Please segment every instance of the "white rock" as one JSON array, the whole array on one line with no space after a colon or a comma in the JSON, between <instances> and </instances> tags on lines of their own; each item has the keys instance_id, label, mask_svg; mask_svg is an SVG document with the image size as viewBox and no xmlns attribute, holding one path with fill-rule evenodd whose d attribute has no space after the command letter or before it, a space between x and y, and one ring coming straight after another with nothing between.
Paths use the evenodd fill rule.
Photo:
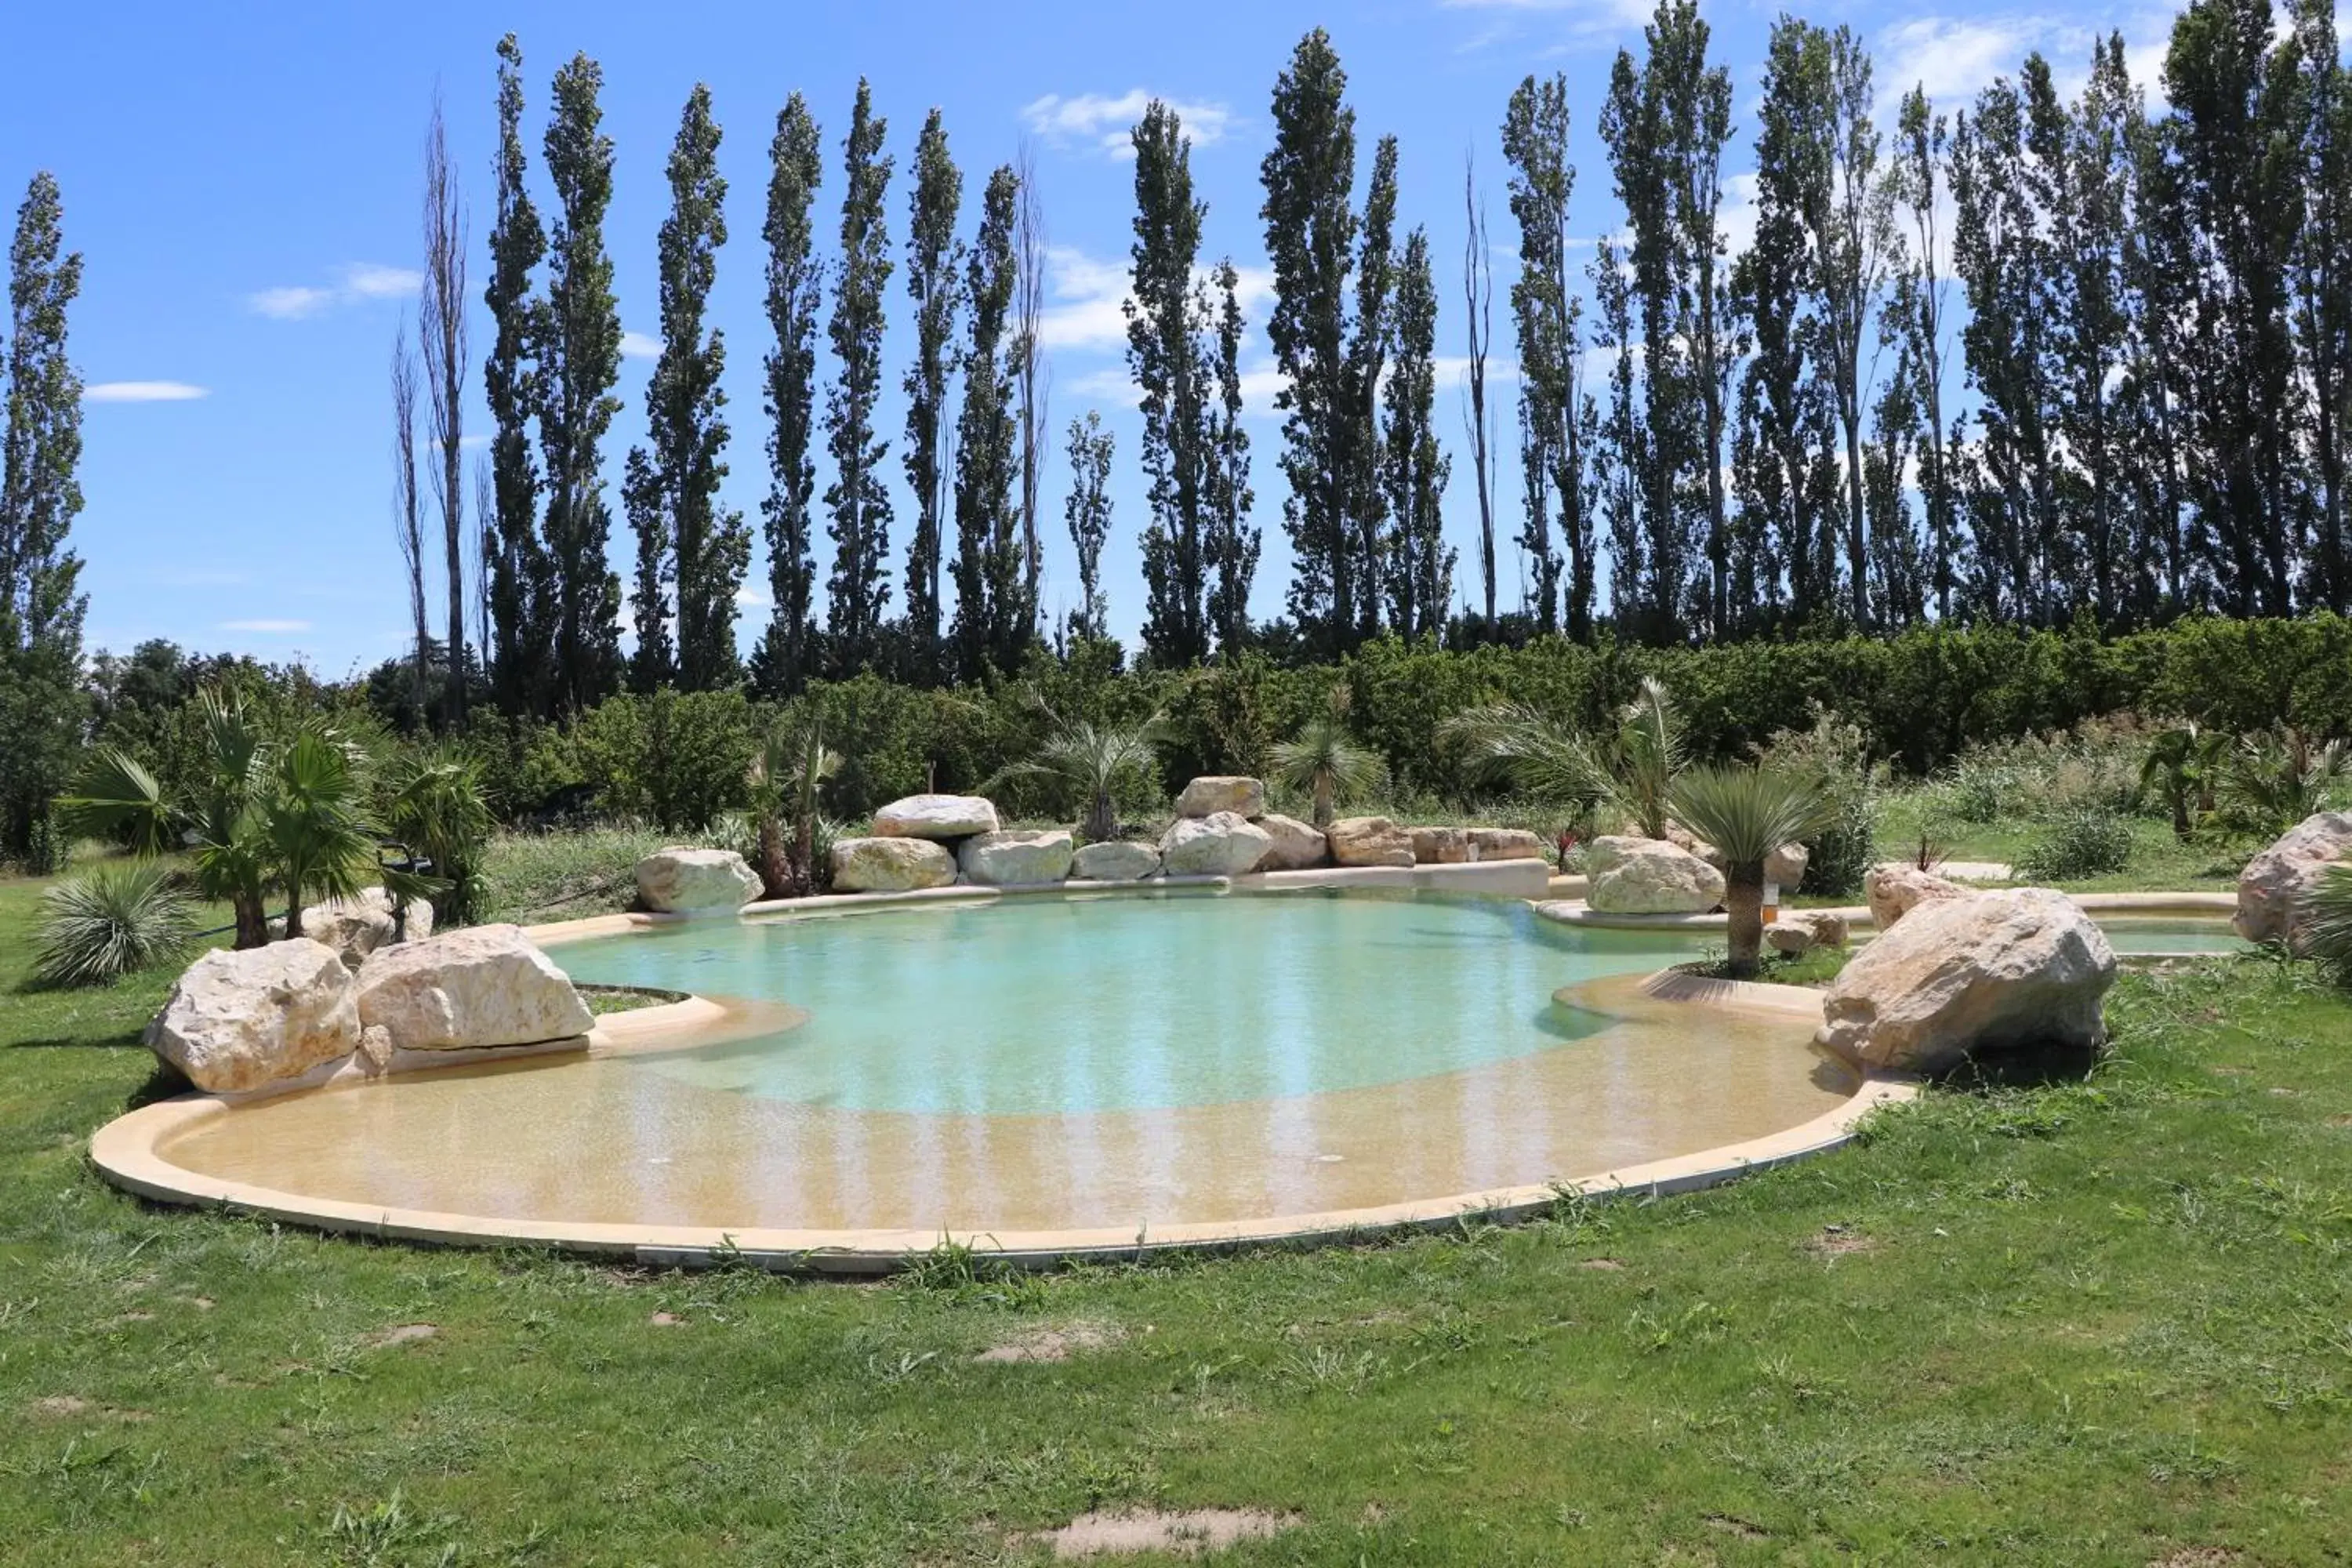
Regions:
<instances>
[{"instance_id":1,"label":"white rock","mask_svg":"<svg viewBox=\"0 0 2352 1568\"><path fill-rule=\"evenodd\" d=\"M429 900L408 899L404 921L395 921L395 901L390 891L379 886L366 889L350 899L331 899L303 909L300 921L302 936L334 948L347 966L355 970L369 953L397 940L416 941L432 935L434 912Z\"/></svg>"},{"instance_id":2,"label":"white rock","mask_svg":"<svg viewBox=\"0 0 2352 1568\"><path fill-rule=\"evenodd\" d=\"M1118 840L1087 844L1077 848L1073 858L1071 875L1076 879L1109 882L1142 880L1160 869L1160 854L1152 845L1134 841Z\"/></svg>"},{"instance_id":3,"label":"white rock","mask_svg":"<svg viewBox=\"0 0 2352 1568\"><path fill-rule=\"evenodd\" d=\"M1890 862L1873 867L1865 876L1864 894L1876 930L1883 934L1895 922L1922 903L1969 898L1971 889L1905 863Z\"/></svg>"},{"instance_id":4,"label":"white rock","mask_svg":"<svg viewBox=\"0 0 2352 1568\"><path fill-rule=\"evenodd\" d=\"M1885 931L1846 964L1826 994L1820 1043L1867 1068L1937 1074L1982 1051L2037 1047L2074 1051L2095 1048L2105 1040L2102 1002L2116 975L2116 957L2105 935L2071 899L2050 889L2026 889L1967 894L1917 904L1892 931Z\"/></svg>"},{"instance_id":5,"label":"white rock","mask_svg":"<svg viewBox=\"0 0 2352 1568\"><path fill-rule=\"evenodd\" d=\"M1073 837L1067 829L997 831L977 835L963 841L957 854L962 874L971 883L998 886L1029 886L1060 882L1069 877L1074 859Z\"/></svg>"},{"instance_id":6,"label":"white rock","mask_svg":"<svg viewBox=\"0 0 2352 1568\"><path fill-rule=\"evenodd\" d=\"M1525 829L1492 827L1471 827L1467 831L1471 861L1477 862L1508 859L1540 859L1544 858L1544 842L1538 834Z\"/></svg>"},{"instance_id":7,"label":"white rock","mask_svg":"<svg viewBox=\"0 0 2352 1568\"><path fill-rule=\"evenodd\" d=\"M1765 941L1780 952L1795 956L1817 946L1845 947L1851 937L1846 918L1825 910L1783 910L1764 931Z\"/></svg>"},{"instance_id":8,"label":"white rock","mask_svg":"<svg viewBox=\"0 0 2352 1568\"><path fill-rule=\"evenodd\" d=\"M1458 826L1431 826L1407 828L1415 863L1423 865L1466 863L1472 858L1467 831Z\"/></svg>"},{"instance_id":9,"label":"white rock","mask_svg":"<svg viewBox=\"0 0 2352 1568\"><path fill-rule=\"evenodd\" d=\"M1623 836L1605 836L1592 840L1587 854L1588 906L1596 911L1620 914L1697 913L1715 909L1724 899L1725 886L1722 873L1702 858L1668 841Z\"/></svg>"},{"instance_id":10,"label":"white rock","mask_svg":"<svg viewBox=\"0 0 2352 1568\"><path fill-rule=\"evenodd\" d=\"M593 1016L569 979L516 925L495 924L465 928L420 942L401 944L372 953L358 973L356 994L360 1025L385 1029L395 1050L460 1050L533 1044L577 1037L589 1030Z\"/></svg>"},{"instance_id":11,"label":"white rock","mask_svg":"<svg viewBox=\"0 0 2352 1568\"><path fill-rule=\"evenodd\" d=\"M1323 831L1311 825L1280 814L1269 814L1258 819L1256 825L1271 836L1272 844L1255 868L1261 872L1311 868L1325 864L1328 858L1328 846Z\"/></svg>"},{"instance_id":12,"label":"white rock","mask_svg":"<svg viewBox=\"0 0 2352 1568\"><path fill-rule=\"evenodd\" d=\"M1333 861L1340 867L1409 867L1414 864L1413 835L1384 816L1361 816L1339 819L1325 833Z\"/></svg>"},{"instance_id":13,"label":"white rock","mask_svg":"<svg viewBox=\"0 0 2352 1568\"><path fill-rule=\"evenodd\" d=\"M1266 814L1265 787L1259 778L1235 775L1202 775L1190 780L1177 798L1176 812L1182 817L1206 817L1218 813L1231 813L1254 820Z\"/></svg>"},{"instance_id":14,"label":"white rock","mask_svg":"<svg viewBox=\"0 0 2352 1568\"><path fill-rule=\"evenodd\" d=\"M202 954L184 973L143 1036L147 1047L206 1092L239 1092L299 1075L319 1065L346 1056L357 1047L360 1032L353 976L333 948L307 938L298 938L243 951L214 950Z\"/></svg>"},{"instance_id":15,"label":"white rock","mask_svg":"<svg viewBox=\"0 0 2352 1568\"><path fill-rule=\"evenodd\" d=\"M831 850L832 885L835 891L902 891L946 886L953 882L957 873L956 858L943 845L918 837L872 837L836 839Z\"/></svg>"},{"instance_id":16,"label":"white rock","mask_svg":"<svg viewBox=\"0 0 2352 1568\"><path fill-rule=\"evenodd\" d=\"M1803 845L1797 843L1781 845L1764 862L1764 881L1786 893L1794 892L1801 883L1809 864L1810 854Z\"/></svg>"},{"instance_id":17,"label":"white rock","mask_svg":"<svg viewBox=\"0 0 2352 1568\"><path fill-rule=\"evenodd\" d=\"M2330 812L2308 817L2248 862L2238 883L2238 909L2231 923L2239 935L2249 942L2285 942L2293 951L2301 952L2307 901L2329 865L2352 859L2352 812Z\"/></svg>"},{"instance_id":18,"label":"white rock","mask_svg":"<svg viewBox=\"0 0 2352 1568\"><path fill-rule=\"evenodd\" d=\"M1171 876L1194 875L1234 876L1244 874L1257 866L1274 841L1272 834L1233 812L1217 812L1203 817L1180 817L1164 834L1159 845L1164 874Z\"/></svg>"},{"instance_id":19,"label":"white rock","mask_svg":"<svg viewBox=\"0 0 2352 1568\"><path fill-rule=\"evenodd\" d=\"M921 793L889 803L874 813L873 832L876 837L937 840L954 839L999 829L1000 822L994 805L983 797Z\"/></svg>"},{"instance_id":20,"label":"white rock","mask_svg":"<svg viewBox=\"0 0 2352 1568\"><path fill-rule=\"evenodd\" d=\"M763 882L741 855L732 850L673 847L661 849L639 861L635 871L640 901L648 909L659 912L733 911L759 895Z\"/></svg>"}]
</instances>

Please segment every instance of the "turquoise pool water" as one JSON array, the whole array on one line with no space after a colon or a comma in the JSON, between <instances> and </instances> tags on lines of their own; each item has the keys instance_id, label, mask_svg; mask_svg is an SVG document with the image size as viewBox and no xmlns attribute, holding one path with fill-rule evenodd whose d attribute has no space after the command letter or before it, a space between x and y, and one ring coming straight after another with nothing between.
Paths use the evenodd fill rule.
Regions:
<instances>
[{"instance_id":1,"label":"turquoise pool water","mask_svg":"<svg viewBox=\"0 0 2352 1568\"><path fill-rule=\"evenodd\" d=\"M1705 942L1653 932L1564 931L1515 901L1303 893L1276 897L1010 900L826 919L694 924L564 946L558 959L575 979L791 1003L811 1017L781 1036L640 1060L635 1066L698 1086L848 1110L1008 1115L1141 1110L1298 1096L1400 1082L1523 1057L1592 1035L1608 1020L1552 1001L1556 989L1603 975L1650 971L1704 951Z\"/></svg>"}]
</instances>

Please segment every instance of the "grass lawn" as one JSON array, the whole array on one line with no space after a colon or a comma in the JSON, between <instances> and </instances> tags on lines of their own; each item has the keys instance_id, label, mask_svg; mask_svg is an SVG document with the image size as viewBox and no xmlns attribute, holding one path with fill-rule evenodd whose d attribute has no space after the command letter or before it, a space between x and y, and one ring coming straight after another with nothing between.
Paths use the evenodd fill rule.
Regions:
<instances>
[{"instance_id":1,"label":"grass lawn","mask_svg":"<svg viewBox=\"0 0 2352 1568\"><path fill-rule=\"evenodd\" d=\"M1031 1535L1093 1509L1264 1509L1296 1527L1231 1549L1221 1563L1354 1564L1941 1563L2215 1565L2343 1563L2352 1529L2352 1004L2266 959L2122 978L2110 1010L2118 1052L2092 1084L1983 1097L1934 1093L1847 1152L1684 1200L1580 1208L1519 1229L1476 1227L1390 1246L998 1279L951 1255L889 1285L800 1284L743 1271L656 1273L541 1257L364 1245L218 1215L145 1207L100 1184L83 1155L89 1131L155 1086L134 1034L166 987L160 975L72 996L21 990L34 885L0 883L0 1559L12 1563L961 1563L1045 1560ZM979 1361L1010 1344L1048 1355Z\"/></svg>"}]
</instances>

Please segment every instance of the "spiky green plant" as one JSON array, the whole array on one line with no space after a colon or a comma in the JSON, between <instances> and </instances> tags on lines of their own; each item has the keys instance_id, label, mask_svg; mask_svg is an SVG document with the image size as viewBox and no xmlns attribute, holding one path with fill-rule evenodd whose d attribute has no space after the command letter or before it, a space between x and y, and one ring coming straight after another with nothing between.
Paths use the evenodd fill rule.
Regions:
<instances>
[{"instance_id":1,"label":"spiky green plant","mask_svg":"<svg viewBox=\"0 0 2352 1568\"><path fill-rule=\"evenodd\" d=\"M1827 825L1834 807L1832 797L1817 776L1757 768L1708 766L1682 772L1674 781L1666 801L1675 817L1716 848L1724 860L1730 974L1735 978L1750 978L1757 971L1762 938L1761 914L1765 861L1780 846L1807 838Z\"/></svg>"},{"instance_id":2,"label":"spiky green plant","mask_svg":"<svg viewBox=\"0 0 2352 1568\"><path fill-rule=\"evenodd\" d=\"M2168 805L2176 838L2187 840L2194 829L2194 813L2201 800L2212 794L2216 773L2226 752L2227 738L2190 721L2158 734L2143 759L2138 775L2137 797L2142 802L2151 795L2160 796Z\"/></svg>"},{"instance_id":3,"label":"spiky green plant","mask_svg":"<svg viewBox=\"0 0 2352 1568\"><path fill-rule=\"evenodd\" d=\"M478 869L492 825L475 763L462 757L422 752L397 758L383 774L383 822L387 834L430 864L434 876L447 885L436 901L441 921L459 924L478 918L479 897Z\"/></svg>"},{"instance_id":4,"label":"spiky green plant","mask_svg":"<svg viewBox=\"0 0 2352 1568\"><path fill-rule=\"evenodd\" d=\"M1343 795L1360 796L1376 791L1386 779L1385 763L1377 752L1359 742L1348 729L1346 688L1337 687L1325 711L1311 719L1294 740L1275 744L1268 754L1276 777L1287 787L1311 795L1313 825L1328 828L1332 822L1337 800Z\"/></svg>"},{"instance_id":5,"label":"spiky green plant","mask_svg":"<svg viewBox=\"0 0 2352 1568\"><path fill-rule=\"evenodd\" d=\"M2337 795L2346 773L2352 771L2352 755L2339 741L2318 742L2301 730L2290 729L2278 735L2243 737L2220 773L2216 791L2221 815L2234 826L2260 837L2273 837L2327 807Z\"/></svg>"},{"instance_id":6,"label":"spiky green plant","mask_svg":"<svg viewBox=\"0 0 2352 1568\"><path fill-rule=\"evenodd\" d=\"M2310 896L2301 932L2302 951L2319 963L2338 984L2352 984L2352 865L2336 864L2326 868Z\"/></svg>"},{"instance_id":7,"label":"spiky green plant","mask_svg":"<svg viewBox=\"0 0 2352 1568\"><path fill-rule=\"evenodd\" d=\"M1155 714L1139 726L1127 727L1085 720L1055 719L1054 729L1028 759L1003 766L981 786L984 791L1001 782L1024 776L1058 780L1085 801L1080 834L1088 842L1103 842L1118 836L1115 794L1122 782L1151 778L1157 763L1156 750L1160 735L1159 716Z\"/></svg>"},{"instance_id":8,"label":"spiky green plant","mask_svg":"<svg viewBox=\"0 0 2352 1568\"><path fill-rule=\"evenodd\" d=\"M1651 838L1664 838L1671 812L1670 795L1688 759L1678 720L1664 686L1654 679L1644 677L1635 700L1621 710L1611 773L1614 784L1608 796Z\"/></svg>"},{"instance_id":9,"label":"spiky green plant","mask_svg":"<svg viewBox=\"0 0 2352 1568\"><path fill-rule=\"evenodd\" d=\"M812 712L799 724L780 724L769 731L751 765L749 776L753 811L758 822L758 859L765 897L804 896L814 890L818 880L818 809L820 786L845 765L845 758L824 744L821 719ZM788 814L793 829L793 847L787 852L782 837Z\"/></svg>"},{"instance_id":10,"label":"spiky green plant","mask_svg":"<svg viewBox=\"0 0 2352 1568\"><path fill-rule=\"evenodd\" d=\"M1562 721L1527 703L1496 703L1457 715L1440 725L1440 736L1464 748L1468 770L1474 777L1502 784L1533 801L1583 809L1608 795L1611 780L1587 738Z\"/></svg>"},{"instance_id":11,"label":"spiky green plant","mask_svg":"<svg viewBox=\"0 0 2352 1568\"><path fill-rule=\"evenodd\" d=\"M173 884L164 867L152 860L100 867L84 875L63 881L46 890L35 939L35 973L43 984L63 986L101 985L131 973L178 960L194 941L194 926L191 903Z\"/></svg>"}]
</instances>

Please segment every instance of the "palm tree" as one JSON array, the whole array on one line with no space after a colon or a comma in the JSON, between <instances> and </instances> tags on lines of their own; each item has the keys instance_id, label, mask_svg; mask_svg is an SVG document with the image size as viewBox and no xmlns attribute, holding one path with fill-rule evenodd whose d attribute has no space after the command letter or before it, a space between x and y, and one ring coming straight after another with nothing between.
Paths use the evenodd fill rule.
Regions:
<instances>
[{"instance_id":1,"label":"palm tree","mask_svg":"<svg viewBox=\"0 0 2352 1568\"><path fill-rule=\"evenodd\" d=\"M366 815L367 783L358 751L336 729L310 721L298 729L290 742L272 749L257 807L262 838L289 905L284 934L289 940L300 937L303 899L311 889L330 900L352 898L376 875L396 898L414 896L442 886L439 880L400 872L380 866L377 831Z\"/></svg>"},{"instance_id":2,"label":"palm tree","mask_svg":"<svg viewBox=\"0 0 2352 1568\"><path fill-rule=\"evenodd\" d=\"M1086 720L1061 720L1040 701L1038 706L1055 720L1055 727L1028 760L1003 766L981 786L984 792L1004 779L1039 777L1059 780L1081 795L1087 803L1079 829L1087 842L1107 842L1118 833L1113 796L1121 781L1151 777L1157 762L1154 749L1160 737L1157 712L1139 726L1125 727Z\"/></svg>"},{"instance_id":3,"label":"palm tree","mask_svg":"<svg viewBox=\"0 0 2352 1568\"><path fill-rule=\"evenodd\" d=\"M1359 795L1377 790L1387 775L1380 754L1357 742L1345 725L1348 698L1345 687L1334 687L1326 710L1308 721L1296 739L1273 745L1269 754L1276 778L1289 788L1312 794L1314 826L1328 828L1339 795Z\"/></svg>"},{"instance_id":4,"label":"palm tree","mask_svg":"<svg viewBox=\"0 0 2352 1568\"><path fill-rule=\"evenodd\" d=\"M2159 792L2168 804L2175 837L2185 840L2192 835L2192 812L2211 796L2215 776L2226 742L2222 735L2203 731L2192 721L2158 734L2142 763L2137 780L2140 798Z\"/></svg>"},{"instance_id":5,"label":"palm tree","mask_svg":"<svg viewBox=\"0 0 2352 1568\"><path fill-rule=\"evenodd\" d=\"M1497 704L1456 716L1442 731L1470 747L1473 770L1503 779L1531 798L1580 808L1604 805L1631 821L1644 837L1664 838L1670 816L1668 794L1687 760L1680 726L1665 688L1653 678L1643 678L1636 699L1619 712L1615 733L1602 751L1563 721L1523 702Z\"/></svg>"},{"instance_id":6,"label":"palm tree","mask_svg":"<svg viewBox=\"0 0 2352 1568\"><path fill-rule=\"evenodd\" d=\"M844 766L844 757L823 745L821 719L813 714L800 727L779 725L770 731L750 768L752 805L758 822L760 870L765 897L803 896L814 890L814 834L820 785ZM788 855L783 843L783 820L787 810L793 815L793 846Z\"/></svg>"},{"instance_id":7,"label":"palm tree","mask_svg":"<svg viewBox=\"0 0 2352 1568\"><path fill-rule=\"evenodd\" d=\"M474 919L478 889L476 869L492 822L483 797L477 768L470 760L450 754L417 753L394 761L384 776L383 822L389 835L405 845L448 887L440 900L442 916L456 923Z\"/></svg>"},{"instance_id":8,"label":"palm tree","mask_svg":"<svg viewBox=\"0 0 2352 1568\"><path fill-rule=\"evenodd\" d=\"M1640 827L1644 837L1655 839L1665 837L1673 788L1687 760L1679 723L1664 686L1654 679L1644 677L1635 700L1621 711L1612 773L1617 784L1612 797Z\"/></svg>"},{"instance_id":9,"label":"palm tree","mask_svg":"<svg viewBox=\"0 0 2352 1568\"><path fill-rule=\"evenodd\" d=\"M1818 778L1752 768L1710 766L1683 772L1674 781L1668 800L1675 817L1715 847L1724 859L1730 975L1737 980L1756 974L1762 939L1762 905L1765 861L1780 846L1813 836L1828 825L1835 808L1832 798Z\"/></svg>"},{"instance_id":10,"label":"palm tree","mask_svg":"<svg viewBox=\"0 0 2352 1568\"><path fill-rule=\"evenodd\" d=\"M2305 731L2290 728L2281 736L2251 736L2242 739L2231 762L2221 770L2216 789L2225 816L2243 829L2263 836L2274 836L2329 805L2345 773L2352 769L2352 756L2340 742L2315 742Z\"/></svg>"}]
</instances>

